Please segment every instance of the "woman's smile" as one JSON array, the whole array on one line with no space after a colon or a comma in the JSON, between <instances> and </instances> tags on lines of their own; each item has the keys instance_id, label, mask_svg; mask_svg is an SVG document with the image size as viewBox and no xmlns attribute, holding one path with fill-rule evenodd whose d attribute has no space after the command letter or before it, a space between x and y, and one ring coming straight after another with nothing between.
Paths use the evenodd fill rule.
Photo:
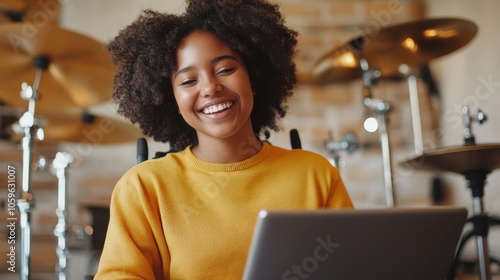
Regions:
<instances>
[{"instance_id":1,"label":"woman's smile","mask_svg":"<svg viewBox=\"0 0 500 280\"><path fill-rule=\"evenodd\" d=\"M213 105L209 105L211 106L206 107L201 110L203 114L207 115L211 115L213 114L222 112L227 110L232 107L233 103L232 101L228 101L220 103Z\"/></svg>"}]
</instances>

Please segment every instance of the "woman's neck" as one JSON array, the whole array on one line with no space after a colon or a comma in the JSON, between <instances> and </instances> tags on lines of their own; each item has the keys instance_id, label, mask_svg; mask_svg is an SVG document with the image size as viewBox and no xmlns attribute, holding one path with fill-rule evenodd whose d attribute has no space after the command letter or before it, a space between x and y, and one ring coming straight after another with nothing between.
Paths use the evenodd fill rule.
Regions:
<instances>
[{"instance_id":1,"label":"woman's neck","mask_svg":"<svg viewBox=\"0 0 500 280\"><path fill-rule=\"evenodd\" d=\"M254 135L252 133L245 138L239 139L204 139L191 149L194 155L201 160L213 163L229 163L240 162L253 156L259 152L264 144Z\"/></svg>"}]
</instances>

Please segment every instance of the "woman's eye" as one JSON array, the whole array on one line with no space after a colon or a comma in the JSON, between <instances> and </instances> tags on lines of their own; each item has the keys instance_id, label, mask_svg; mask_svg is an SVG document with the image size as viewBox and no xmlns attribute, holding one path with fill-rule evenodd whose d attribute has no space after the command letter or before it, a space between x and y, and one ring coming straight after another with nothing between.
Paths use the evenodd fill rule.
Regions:
<instances>
[{"instance_id":1,"label":"woman's eye","mask_svg":"<svg viewBox=\"0 0 500 280\"><path fill-rule=\"evenodd\" d=\"M185 80L180 83L181 86L188 86L193 84L197 81L193 79L188 79L190 80Z\"/></svg>"},{"instance_id":2,"label":"woman's eye","mask_svg":"<svg viewBox=\"0 0 500 280\"><path fill-rule=\"evenodd\" d=\"M229 67L225 68L221 68L218 72L217 70L217 74L225 75L226 73L226 75L231 73L235 71L235 68L233 67Z\"/></svg>"}]
</instances>

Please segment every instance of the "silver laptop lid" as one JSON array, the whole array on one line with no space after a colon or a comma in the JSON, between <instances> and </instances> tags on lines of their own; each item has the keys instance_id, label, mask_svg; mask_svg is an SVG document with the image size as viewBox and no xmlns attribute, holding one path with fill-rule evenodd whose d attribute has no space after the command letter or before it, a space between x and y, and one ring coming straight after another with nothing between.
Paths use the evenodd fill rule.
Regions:
<instances>
[{"instance_id":1,"label":"silver laptop lid","mask_svg":"<svg viewBox=\"0 0 500 280\"><path fill-rule=\"evenodd\" d=\"M442 280L446 278L454 258L455 252L467 215L467 210L462 207L427 207L423 208L397 208L346 210L284 211L260 211L245 269L243 280L265 280L269 279L296 280L358 279L409 280Z\"/></svg>"}]
</instances>

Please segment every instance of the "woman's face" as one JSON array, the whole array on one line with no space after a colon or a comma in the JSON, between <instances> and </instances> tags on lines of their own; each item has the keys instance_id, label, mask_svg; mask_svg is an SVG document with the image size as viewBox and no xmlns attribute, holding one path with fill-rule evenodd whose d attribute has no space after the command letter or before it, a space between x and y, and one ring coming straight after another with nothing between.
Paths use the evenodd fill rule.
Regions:
<instances>
[{"instance_id":1,"label":"woman's face","mask_svg":"<svg viewBox=\"0 0 500 280\"><path fill-rule=\"evenodd\" d=\"M253 92L247 70L241 57L225 43L215 35L209 32L195 31L184 38L181 42L177 51L177 70L171 75L174 94L179 110L186 122L197 131L198 140L201 144L206 138L229 140L246 138L253 134L250 116L253 106Z\"/></svg>"}]
</instances>

